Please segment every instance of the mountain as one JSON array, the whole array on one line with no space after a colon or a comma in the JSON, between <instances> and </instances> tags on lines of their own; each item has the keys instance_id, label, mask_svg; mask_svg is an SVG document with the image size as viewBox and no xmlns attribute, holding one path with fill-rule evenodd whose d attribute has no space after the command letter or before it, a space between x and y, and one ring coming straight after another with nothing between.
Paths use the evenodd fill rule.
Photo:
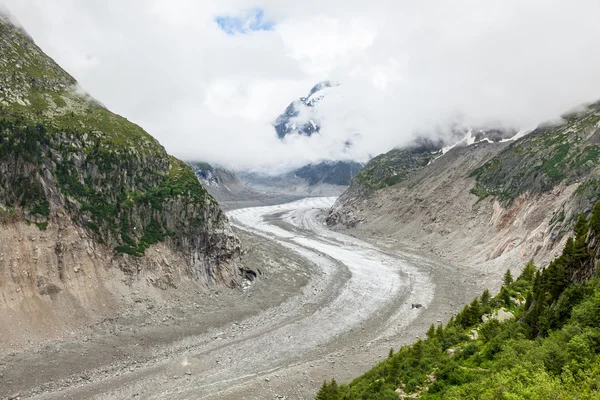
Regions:
<instances>
[{"instance_id":1,"label":"mountain","mask_svg":"<svg viewBox=\"0 0 600 400\"><path fill-rule=\"evenodd\" d=\"M600 103L594 103L579 112L566 115L560 124L542 125L528 134L521 132L508 139L472 141L468 140L457 146L442 149L441 154L402 149L374 158L353 181L351 187L337 200L326 221L337 229L353 229L357 235L388 237L388 245L403 245L418 251L426 251L449 262L476 264L489 271L497 270L510 263L533 257L540 262L548 262L559 253L579 213L588 212L600 195L598 181L598 162L600 134Z\"/></svg>"},{"instance_id":2,"label":"mountain","mask_svg":"<svg viewBox=\"0 0 600 400\"><path fill-rule=\"evenodd\" d=\"M400 149L394 149L384 154L378 156L369 161L351 182L353 191L366 191L393 185L405 179L409 175L417 170L426 166L436 158L442 155L443 142L439 141L435 142L423 139L417 139L412 144Z\"/></svg>"},{"instance_id":3,"label":"mountain","mask_svg":"<svg viewBox=\"0 0 600 400\"><path fill-rule=\"evenodd\" d=\"M200 181L207 190L219 203L225 210L232 209L272 205L297 200L304 197L302 193L298 194L291 193L287 194L278 192L261 191L248 185L240 179L235 171L203 162L188 162L191 167ZM241 176L246 176L243 172Z\"/></svg>"},{"instance_id":4,"label":"mountain","mask_svg":"<svg viewBox=\"0 0 600 400\"><path fill-rule=\"evenodd\" d=\"M188 162L190 166L202 184L210 193L212 189L222 189L233 193L233 191L230 186L240 185L240 182L234 171L228 170L224 168L214 166L205 162Z\"/></svg>"},{"instance_id":5,"label":"mountain","mask_svg":"<svg viewBox=\"0 0 600 400\"><path fill-rule=\"evenodd\" d=\"M364 164L354 161L322 161L317 163L312 163L286 173L273 175L274 174L250 171L240 172L240 178L248 185L258 190L265 192L282 193L288 195L339 195L349 185L351 180ZM318 105L325 96L327 91L336 86L329 81L322 81L313 86L306 97L302 97L292 102L276 120L274 126L278 138L282 140L287 136L296 135L311 137L314 133L319 133L321 129L320 115L318 111ZM352 143L348 141L343 145L348 147Z\"/></svg>"},{"instance_id":6,"label":"mountain","mask_svg":"<svg viewBox=\"0 0 600 400\"><path fill-rule=\"evenodd\" d=\"M505 276L495 297L487 290L442 325L440 320L412 345L390 350L389 355L366 373L347 384L340 384L334 380L324 383L315 398L321 400L403 398L441 399L490 398L597 398L597 378L600 349L595 338L600 337L599 316L600 202L599 168L600 122L600 101L563 115L561 123L543 124L529 133L521 132L510 138L464 140L462 144L440 149L414 146L394 150L371 160L355 178L350 188L338 199L327 219L329 225L391 249L400 248L445 260L451 265L474 265L482 272L472 279L485 279L484 275ZM512 274L521 271L517 279Z\"/></svg>"},{"instance_id":7,"label":"mountain","mask_svg":"<svg viewBox=\"0 0 600 400\"><path fill-rule=\"evenodd\" d=\"M364 165L361 163L350 161L338 161L336 162L322 162L314 164L308 164L294 171L295 176L306 179L311 186L322 184L327 184L343 186L348 186L353 178L360 170Z\"/></svg>"},{"instance_id":8,"label":"mountain","mask_svg":"<svg viewBox=\"0 0 600 400\"><path fill-rule=\"evenodd\" d=\"M494 143L501 143L510 140L518 133L514 129L496 128L478 129L454 127L448 139L434 139L423 136L419 136L408 145L401 148L396 148L384 154L374 157L368 164L363 167L352 181L350 190L344 195L348 196L354 193L361 193L394 185L403 181L419 170L427 166L453 148L458 148L481 142Z\"/></svg>"},{"instance_id":9,"label":"mountain","mask_svg":"<svg viewBox=\"0 0 600 400\"><path fill-rule=\"evenodd\" d=\"M1 314L10 313L10 317L24 316L20 331L35 322L39 328L48 324L67 328L74 324L112 315L131 301L132 288L155 297L166 296L169 288L189 289L194 294L199 284L235 285L240 246L218 204L202 186L189 166L168 154L162 146L139 126L112 112L83 92L74 79L42 51L24 31L11 23L9 17L3 15L0 19L0 219L0 274ZM41 313L34 319L30 313Z\"/></svg>"},{"instance_id":10,"label":"mountain","mask_svg":"<svg viewBox=\"0 0 600 400\"><path fill-rule=\"evenodd\" d=\"M299 98L291 103L280 116L278 116L274 124L277 135L281 139L288 135L292 134L310 136L314 133L320 131L320 119L315 107L324 97L325 89L333 87L332 83L328 81L324 81L316 84L310 91L308 96Z\"/></svg>"},{"instance_id":11,"label":"mountain","mask_svg":"<svg viewBox=\"0 0 600 400\"><path fill-rule=\"evenodd\" d=\"M354 161L324 161L313 164L309 164L289 172L277 175L273 175L266 173L247 171L239 173L240 179L249 186L257 190L264 192L276 193L299 196L307 195L312 196L336 196L342 193L348 186L353 178L362 167L362 164Z\"/></svg>"}]
</instances>

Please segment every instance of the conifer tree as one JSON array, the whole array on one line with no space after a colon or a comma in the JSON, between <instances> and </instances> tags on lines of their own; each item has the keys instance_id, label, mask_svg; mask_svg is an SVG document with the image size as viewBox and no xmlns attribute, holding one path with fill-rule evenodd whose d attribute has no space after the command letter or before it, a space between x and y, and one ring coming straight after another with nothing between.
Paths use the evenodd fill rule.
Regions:
<instances>
[{"instance_id":1,"label":"conifer tree","mask_svg":"<svg viewBox=\"0 0 600 400\"><path fill-rule=\"evenodd\" d=\"M438 339L442 339L443 337L443 325L440 323L437 328L435 334Z\"/></svg>"},{"instance_id":2,"label":"conifer tree","mask_svg":"<svg viewBox=\"0 0 600 400\"><path fill-rule=\"evenodd\" d=\"M524 280L531 283L534 279L536 270L536 267L533 259L530 259L524 267L524 268L521 274L518 279L520 280Z\"/></svg>"},{"instance_id":3,"label":"conifer tree","mask_svg":"<svg viewBox=\"0 0 600 400\"><path fill-rule=\"evenodd\" d=\"M595 205L592 212L589 225L592 230L597 234L600 233L600 201L598 201Z\"/></svg>"},{"instance_id":4,"label":"conifer tree","mask_svg":"<svg viewBox=\"0 0 600 400\"><path fill-rule=\"evenodd\" d=\"M501 290L500 294L500 298L503 302L505 307L510 307L512 304L510 293L506 287L503 287Z\"/></svg>"},{"instance_id":5,"label":"conifer tree","mask_svg":"<svg viewBox=\"0 0 600 400\"><path fill-rule=\"evenodd\" d=\"M588 226L588 222L586 217L585 214L580 214L574 228L575 237L578 238L587 234Z\"/></svg>"},{"instance_id":6,"label":"conifer tree","mask_svg":"<svg viewBox=\"0 0 600 400\"><path fill-rule=\"evenodd\" d=\"M481 296L481 304L485 306L489 305L489 304L491 300L491 295L488 289L485 289Z\"/></svg>"},{"instance_id":7,"label":"conifer tree","mask_svg":"<svg viewBox=\"0 0 600 400\"><path fill-rule=\"evenodd\" d=\"M315 400L338 400L340 396L340 392L337 383L335 379L332 379L328 385L327 381L324 381L320 389L317 393Z\"/></svg>"},{"instance_id":8,"label":"conifer tree","mask_svg":"<svg viewBox=\"0 0 600 400\"><path fill-rule=\"evenodd\" d=\"M429 328L427 332L426 331L426 336L430 339L436 338L435 337L435 327L433 323L432 323Z\"/></svg>"},{"instance_id":9,"label":"conifer tree","mask_svg":"<svg viewBox=\"0 0 600 400\"><path fill-rule=\"evenodd\" d=\"M315 400L329 400L330 398L328 397L329 393L329 386L327 382L328 381L324 381L315 398Z\"/></svg>"},{"instance_id":10,"label":"conifer tree","mask_svg":"<svg viewBox=\"0 0 600 400\"><path fill-rule=\"evenodd\" d=\"M504 286L506 287L510 286L513 282L513 278L510 269L508 269L505 274L504 277Z\"/></svg>"}]
</instances>

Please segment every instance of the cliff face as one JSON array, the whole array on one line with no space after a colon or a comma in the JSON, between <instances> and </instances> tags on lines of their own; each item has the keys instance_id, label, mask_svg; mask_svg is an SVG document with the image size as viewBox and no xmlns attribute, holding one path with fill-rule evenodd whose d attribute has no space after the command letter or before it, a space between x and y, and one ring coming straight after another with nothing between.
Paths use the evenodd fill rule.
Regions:
<instances>
[{"instance_id":1,"label":"cliff face","mask_svg":"<svg viewBox=\"0 0 600 400\"><path fill-rule=\"evenodd\" d=\"M64 298L81 304L81 294L69 293L74 269L87 265L99 274L102 269L118 268L124 280L130 283L137 275L147 275L149 283L166 288L165 282L190 279L198 283L235 285L235 271L239 256L239 243L217 203L205 190L187 165L166 153L165 149L140 127L113 113L81 91L75 80L41 51L23 30L14 26L7 17L0 16L0 222L3 235L0 263L0 298L7 302L16 296L12 291L23 287L18 293L27 293L33 301ZM153 248L161 248L168 252L170 260L157 255ZM31 246L23 246L23 241L32 242ZM36 290L27 292L27 284Z\"/></svg>"}]
</instances>

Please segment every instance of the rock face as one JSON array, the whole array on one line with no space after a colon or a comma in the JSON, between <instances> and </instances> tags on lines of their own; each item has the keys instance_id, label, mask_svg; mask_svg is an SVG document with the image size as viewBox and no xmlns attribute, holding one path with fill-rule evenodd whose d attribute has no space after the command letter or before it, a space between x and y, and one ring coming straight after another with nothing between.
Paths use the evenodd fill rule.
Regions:
<instances>
[{"instance_id":1,"label":"rock face","mask_svg":"<svg viewBox=\"0 0 600 400\"><path fill-rule=\"evenodd\" d=\"M339 229L353 229L364 234L387 238L391 245L412 247L452 262L476 264L493 271L503 271L507 267L520 268L525 260L533 257L539 262L547 262L559 254L579 212L589 213L600 194L598 159L600 138L600 105L596 102L579 113L565 116L562 124L541 127L526 135L511 141L500 135L463 143L442 155L427 151L416 151L412 148L397 150L375 158L354 179L350 188L338 199L327 219L328 224Z\"/></svg>"},{"instance_id":2,"label":"rock face","mask_svg":"<svg viewBox=\"0 0 600 400\"><path fill-rule=\"evenodd\" d=\"M277 135L281 139L288 135L293 134L308 136L310 137L313 133L320 131L320 121L315 109L315 105L323 98L323 89L329 88L333 86L329 81L323 81L315 85L310 91L307 97L302 97L292 102L280 116L276 120L274 125Z\"/></svg>"},{"instance_id":3,"label":"rock face","mask_svg":"<svg viewBox=\"0 0 600 400\"><path fill-rule=\"evenodd\" d=\"M73 278L91 275L96 277L117 276L130 283L141 277L157 287L176 286L178 281L191 279L198 283L235 285L235 272L239 254L239 244L218 204L201 185L191 169L186 164L167 154L163 147L140 127L113 113L81 91L74 79L41 51L23 30L14 26L7 17L0 17L0 229L3 233L0 267L0 299L14 298L17 289L31 301L48 305L54 301L84 307L84 298L92 301L94 296L80 279L86 294L74 286ZM98 290L110 293L112 284L96 279Z\"/></svg>"}]
</instances>

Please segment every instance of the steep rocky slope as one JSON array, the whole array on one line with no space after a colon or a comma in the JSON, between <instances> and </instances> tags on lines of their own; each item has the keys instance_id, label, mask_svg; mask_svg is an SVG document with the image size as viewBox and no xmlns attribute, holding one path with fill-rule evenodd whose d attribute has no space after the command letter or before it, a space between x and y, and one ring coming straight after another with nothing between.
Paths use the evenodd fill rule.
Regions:
<instances>
[{"instance_id":1,"label":"steep rocky slope","mask_svg":"<svg viewBox=\"0 0 600 400\"><path fill-rule=\"evenodd\" d=\"M219 206L200 184L193 172L186 164L167 154L163 147L140 127L113 113L83 92L73 78L42 52L22 29L11 23L9 16L0 16L0 312L4 317L19 321L20 326L3 326L0 331L24 332L27 327L68 326L110 315L128 303L133 287L160 296L160 290L183 285L212 284L234 285L240 246Z\"/></svg>"},{"instance_id":2,"label":"steep rocky slope","mask_svg":"<svg viewBox=\"0 0 600 400\"><path fill-rule=\"evenodd\" d=\"M327 223L340 229L354 229L356 234L383 237L387 245L413 247L415 251L431 253L450 262L482 265L482 270L500 271L511 265L522 265L519 260L532 257L546 263L562 249L566 235L580 212L589 212L598 197L598 141L600 137L600 106L596 103L588 106L582 111L565 116L562 124L543 126L517 140L482 141L466 146L456 146L439 158L426 152L416 154L410 149L396 150L372 160L354 180L350 189L340 197L330 213Z\"/></svg>"}]
</instances>

